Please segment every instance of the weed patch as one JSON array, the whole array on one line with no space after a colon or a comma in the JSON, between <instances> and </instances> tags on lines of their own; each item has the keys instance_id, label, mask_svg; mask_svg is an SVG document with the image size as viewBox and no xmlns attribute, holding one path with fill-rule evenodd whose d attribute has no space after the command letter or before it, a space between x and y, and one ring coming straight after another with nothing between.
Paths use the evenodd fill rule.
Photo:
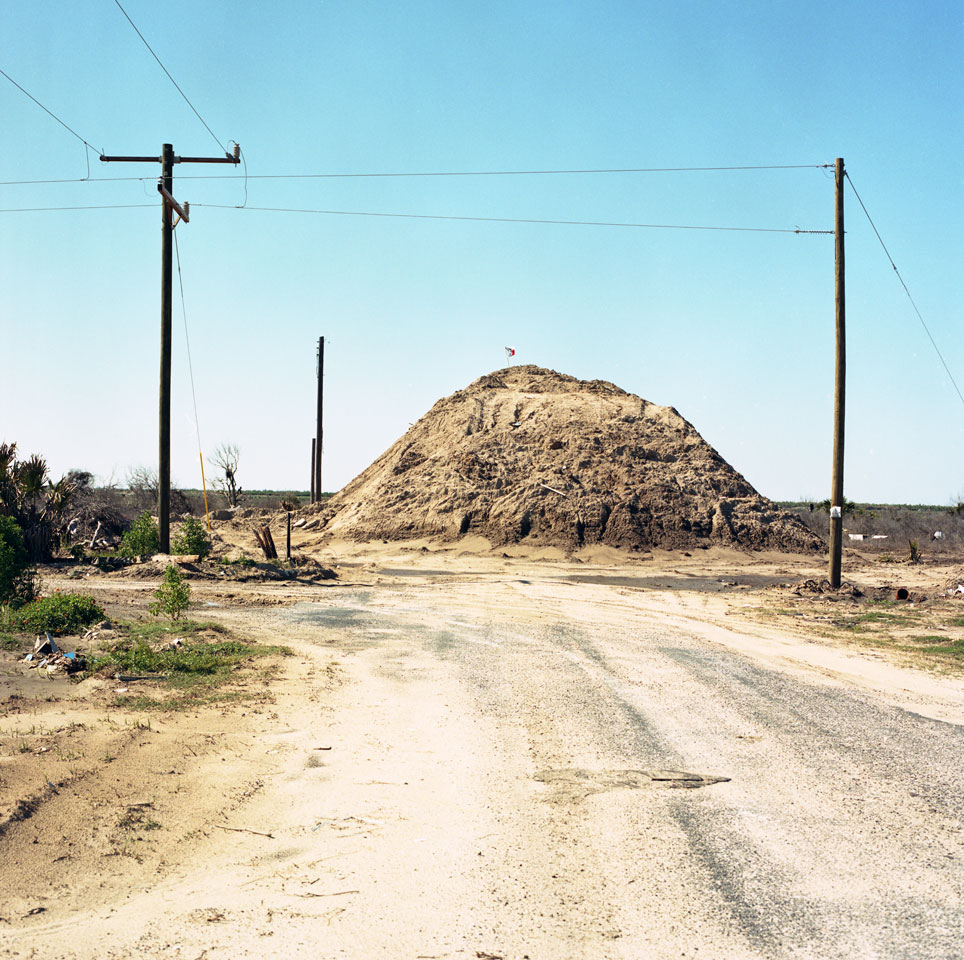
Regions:
<instances>
[{"instance_id":1,"label":"weed patch","mask_svg":"<svg viewBox=\"0 0 964 960\"><path fill-rule=\"evenodd\" d=\"M129 625L129 635L103 651L88 657L88 674L116 674L153 677L165 687L165 695L159 697L135 694L116 698L116 706L132 710L182 709L232 698L233 691L220 690L238 671L261 660L292 654L288 647L251 643L235 638L221 625L186 620L176 624L143 622ZM263 695L263 687L259 687L258 695Z\"/></svg>"},{"instance_id":2,"label":"weed patch","mask_svg":"<svg viewBox=\"0 0 964 960\"><path fill-rule=\"evenodd\" d=\"M26 645L24 638L7 632L0 632L0 649L7 651L17 651Z\"/></svg>"},{"instance_id":3,"label":"weed patch","mask_svg":"<svg viewBox=\"0 0 964 960\"><path fill-rule=\"evenodd\" d=\"M88 595L55 593L50 596L39 598L15 610L4 608L0 625L8 630L39 634L47 631L55 635L75 633L106 617L104 610Z\"/></svg>"}]
</instances>

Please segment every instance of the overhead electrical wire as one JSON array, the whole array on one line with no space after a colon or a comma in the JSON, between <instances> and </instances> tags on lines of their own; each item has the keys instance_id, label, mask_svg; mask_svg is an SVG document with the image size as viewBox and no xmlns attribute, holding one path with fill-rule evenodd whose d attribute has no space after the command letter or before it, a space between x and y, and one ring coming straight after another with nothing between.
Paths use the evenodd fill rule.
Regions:
<instances>
[{"instance_id":1,"label":"overhead electrical wire","mask_svg":"<svg viewBox=\"0 0 964 960\"><path fill-rule=\"evenodd\" d=\"M0 208L0 213L50 212L115 209L156 208L157 203L147 204L114 204L46 207L12 208Z\"/></svg>"},{"instance_id":2,"label":"overhead electrical wire","mask_svg":"<svg viewBox=\"0 0 964 960\"><path fill-rule=\"evenodd\" d=\"M291 213L342 216L376 217L429 220L510 223L657 229L803 234L833 234L833 230L815 230L795 228L746 227L734 226L689 225L554 219L442 215L318 209L247 206L242 209L250 211ZM234 205L197 202L191 206L228 209L241 209Z\"/></svg>"},{"instance_id":3,"label":"overhead electrical wire","mask_svg":"<svg viewBox=\"0 0 964 960\"><path fill-rule=\"evenodd\" d=\"M202 447L200 435L199 419L194 378L185 302L177 230L173 229L173 235L178 275L178 279L188 363L192 394L196 435L198 446L199 458L206 519L209 533L211 529L208 507L208 503Z\"/></svg>"},{"instance_id":4,"label":"overhead electrical wire","mask_svg":"<svg viewBox=\"0 0 964 960\"><path fill-rule=\"evenodd\" d=\"M222 151L227 152L221 142L217 137L167 69L119 1L114 0L115 3L166 75L191 109L218 145Z\"/></svg>"},{"instance_id":5,"label":"overhead electrical wire","mask_svg":"<svg viewBox=\"0 0 964 960\"><path fill-rule=\"evenodd\" d=\"M26 96L85 146L88 174L86 178L78 178L77 182L83 182L90 177L89 150L94 150L99 156L103 156L103 151L96 148L74 130L65 122L4 71L0 68L0 74L4 77Z\"/></svg>"},{"instance_id":6,"label":"overhead electrical wire","mask_svg":"<svg viewBox=\"0 0 964 960\"><path fill-rule=\"evenodd\" d=\"M189 335L183 286L183 281L177 233L176 228L173 233L177 269L186 347L195 421L196 433L198 441L199 455L201 452L201 444L198 412Z\"/></svg>"},{"instance_id":7,"label":"overhead electrical wire","mask_svg":"<svg viewBox=\"0 0 964 960\"><path fill-rule=\"evenodd\" d=\"M554 169L536 170L373 172L281 174L209 174L179 175L178 180L229 180L233 179L254 180L414 178L536 176L571 175L594 175L744 171L822 169L832 166L828 164L771 165L711 167L621 168ZM0 185L25 185L57 183L86 182L82 179L3 181ZM156 179L149 177L102 177L92 178L89 182L113 182Z\"/></svg>"},{"instance_id":8,"label":"overhead electrical wire","mask_svg":"<svg viewBox=\"0 0 964 960\"><path fill-rule=\"evenodd\" d=\"M820 169L831 165L823 164L808 164L804 165L773 165L697 167L549 169L469 171L364 172L301 174L280 174L250 175L249 179L322 179L471 177L618 174L754 171L785 169Z\"/></svg>"},{"instance_id":9,"label":"overhead electrical wire","mask_svg":"<svg viewBox=\"0 0 964 960\"><path fill-rule=\"evenodd\" d=\"M960 400L964 405L964 395L958 385L944 357L924 319L910 291L880 234L863 201L855 187L849 174L845 171L845 175L850 185L887 258L907 296L950 381Z\"/></svg>"}]
</instances>

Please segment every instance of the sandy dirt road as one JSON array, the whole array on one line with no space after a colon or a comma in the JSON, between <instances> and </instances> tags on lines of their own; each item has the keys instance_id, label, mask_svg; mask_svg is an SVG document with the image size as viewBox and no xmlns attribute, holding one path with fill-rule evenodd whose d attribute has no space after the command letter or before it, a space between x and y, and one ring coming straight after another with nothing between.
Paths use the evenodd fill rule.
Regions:
<instances>
[{"instance_id":1,"label":"sandy dirt road","mask_svg":"<svg viewBox=\"0 0 964 960\"><path fill-rule=\"evenodd\" d=\"M240 631L292 645L297 651L269 709L223 716L218 749L187 760L213 796L233 799L172 839L148 871L125 863L124 886L104 881L114 862L91 860L42 912L28 915L39 873L19 872L0 929L3 955L25 957L513 958L950 958L964 956L964 683L893 667L879 660L788 637L736 619L717 598L544 576L536 568L501 576L396 578L392 585L315 590L303 600L266 608L230 607L215 613ZM28 820L3 838L10 856L26 858L46 836ZM170 825L176 798L151 795L161 824ZM163 750L163 722L142 750Z\"/></svg>"}]
</instances>

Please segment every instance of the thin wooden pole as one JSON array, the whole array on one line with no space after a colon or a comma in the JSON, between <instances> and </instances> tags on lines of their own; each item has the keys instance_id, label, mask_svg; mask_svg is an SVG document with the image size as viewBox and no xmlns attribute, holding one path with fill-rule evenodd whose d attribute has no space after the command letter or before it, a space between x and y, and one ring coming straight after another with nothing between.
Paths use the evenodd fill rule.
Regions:
<instances>
[{"instance_id":1,"label":"thin wooden pole","mask_svg":"<svg viewBox=\"0 0 964 960\"><path fill-rule=\"evenodd\" d=\"M209 534L211 531L211 526L206 488L206 484L203 460L203 453L199 450L199 455L201 468L202 484L206 523Z\"/></svg>"},{"instance_id":2,"label":"thin wooden pole","mask_svg":"<svg viewBox=\"0 0 964 960\"><path fill-rule=\"evenodd\" d=\"M159 423L158 498L159 552L167 555L170 551L170 449L171 427L170 416L171 404L172 326L172 250L173 216L169 203L162 197L162 253ZM174 155L172 144L162 144L162 184L169 193L173 190L173 173Z\"/></svg>"},{"instance_id":3,"label":"thin wooden pole","mask_svg":"<svg viewBox=\"0 0 964 960\"><path fill-rule=\"evenodd\" d=\"M311 463L310 486L310 502L315 503L317 499L316 494L315 477L316 479L316 439L312 437Z\"/></svg>"},{"instance_id":4,"label":"thin wooden pole","mask_svg":"<svg viewBox=\"0 0 964 960\"><path fill-rule=\"evenodd\" d=\"M841 582L844 482L845 389L846 381L844 208L843 194L844 188L844 160L838 157L835 161L835 319L836 333L833 458L830 529L830 549L828 579L832 588L838 588Z\"/></svg>"},{"instance_id":5,"label":"thin wooden pole","mask_svg":"<svg viewBox=\"0 0 964 960\"><path fill-rule=\"evenodd\" d=\"M322 497L323 423L323 397L324 375L324 354L325 338L320 336L318 346L318 373L317 396L316 445L315 460L315 494L316 500L320 501Z\"/></svg>"}]
</instances>

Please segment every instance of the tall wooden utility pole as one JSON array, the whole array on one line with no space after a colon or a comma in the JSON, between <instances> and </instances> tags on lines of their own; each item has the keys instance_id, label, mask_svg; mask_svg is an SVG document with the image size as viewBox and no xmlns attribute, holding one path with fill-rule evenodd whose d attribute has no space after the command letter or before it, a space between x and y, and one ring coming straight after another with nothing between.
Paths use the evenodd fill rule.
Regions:
<instances>
[{"instance_id":1,"label":"tall wooden utility pole","mask_svg":"<svg viewBox=\"0 0 964 960\"><path fill-rule=\"evenodd\" d=\"M314 504L317 500L315 486L316 440L313 436L311 443L310 481L310 502Z\"/></svg>"},{"instance_id":2,"label":"tall wooden utility pole","mask_svg":"<svg viewBox=\"0 0 964 960\"><path fill-rule=\"evenodd\" d=\"M828 578L832 588L839 588L841 581L842 533L844 494L843 484L844 470L845 385L846 379L845 319L845 263L844 240L844 162L842 158L836 158L835 163L835 317L836 334L833 457L830 529L830 549Z\"/></svg>"},{"instance_id":3,"label":"tall wooden utility pole","mask_svg":"<svg viewBox=\"0 0 964 960\"><path fill-rule=\"evenodd\" d=\"M322 423L322 417L325 407L325 337L318 337L318 419L315 427L314 468L314 474L312 478L314 482L316 500L321 500L321 461L324 450L325 429Z\"/></svg>"},{"instance_id":4,"label":"tall wooden utility pole","mask_svg":"<svg viewBox=\"0 0 964 960\"><path fill-rule=\"evenodd\" d=\"M171 144L163 144L160 157L100 155L101 162L161 163L161 177L158 183L158 191L162 197L161 319L159 407L158 507L159 547L160 553L170 553L170 418L171 396L172 319L172 245L175 211L184 222L189 222L189 209L187 203L182 207L173 196L173 165L179 163L240 163L240 148L236 143L232 153L222 158L194 157L180 157L175 155Z\"/></svg>"},{"instance_id":5,"label":"tall wooden utility pole","mask_svg":"<svg viewBox=\"0 0 964 960\"><path fill-rule=\"evenodd\" d=\"M320 337L318 344L317 389L317 407L316 434L314 450L314 467L313 480L314 496L317 501L322 500L322 470L323 448L323 395L324 373L324 337Z\"/></svg>"}]
</instances>

